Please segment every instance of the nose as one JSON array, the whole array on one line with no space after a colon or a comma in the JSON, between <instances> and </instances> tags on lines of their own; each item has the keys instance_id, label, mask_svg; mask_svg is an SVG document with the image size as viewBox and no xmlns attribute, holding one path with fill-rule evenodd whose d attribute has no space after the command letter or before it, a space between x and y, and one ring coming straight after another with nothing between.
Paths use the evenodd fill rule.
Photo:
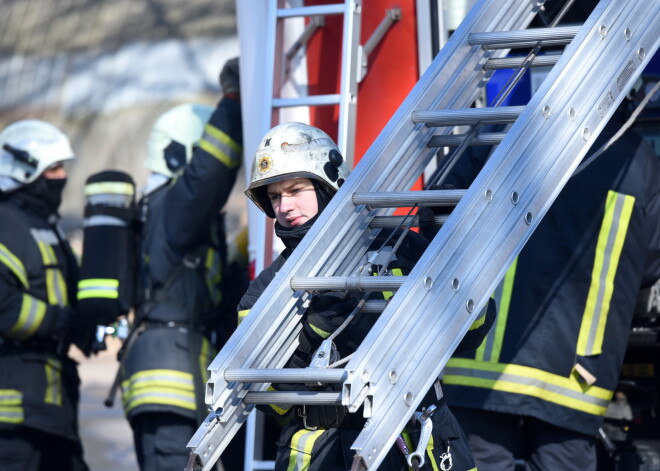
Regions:
<instances>
[{"instance_id":1,"label":"nose","mask_svg":"<svg viewBox=\"0 0 660 471\"><path fill-rule=\"evenodd\" d=\"M281 213L287 213L293 209L293 196L281 195L280 198L280 202L279 209Z\"/></svg>"}]
</instances>

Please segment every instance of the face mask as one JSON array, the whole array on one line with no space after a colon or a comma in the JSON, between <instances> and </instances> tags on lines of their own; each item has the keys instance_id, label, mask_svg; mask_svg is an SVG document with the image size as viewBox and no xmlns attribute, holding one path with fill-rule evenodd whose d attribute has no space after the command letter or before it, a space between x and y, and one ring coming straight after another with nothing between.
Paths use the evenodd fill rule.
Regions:
<instances>
[{"instance_id":1,"label":"face mask","mask_svg":"<svg viewBox=\"0 0 660 471\"><path fill-rule=\"evenodd\" d=\"M62 194L68 178L60 178L58 179L44 179L46 187L46 191L43 196L47 201L53 211L57 211L61 203L62 199Z\"/></svg>"}]
</instances>

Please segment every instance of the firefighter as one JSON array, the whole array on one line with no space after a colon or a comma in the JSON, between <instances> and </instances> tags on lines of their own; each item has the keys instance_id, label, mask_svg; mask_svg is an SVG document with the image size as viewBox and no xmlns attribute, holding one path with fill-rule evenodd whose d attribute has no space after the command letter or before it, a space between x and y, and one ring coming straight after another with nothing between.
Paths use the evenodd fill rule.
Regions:
<instances>
[{"instance_id":1,"label":"firefighter","mask_svg":"<svg viewBox=\"0 0 660 471\"><path fill-rule=\"evenodd\" d=\"M236 324L234 310L237 300L225 289L224 280L242 277L242 273L226 273L225 266L227 252L221 211L232 190L242 158L242 130L238 83L238 59L225 63L222 75L225 93L215 109L200 105L180 105L164 113L155 123L149 138L147 164L152 172L139 205L141 217L139 274L140 278L134 325L124 346L121 363L121 387L124 410L132 428L139 467L143 470L182 470L189 460L186 445L205 415L204 393L207 367Z\"/></svg>"},{"instance_id":2,"label":"firefighter","mask_svg":"<svg viewBox=\"0 0 660 471\"><path fill-rule=\"evenodd\" d=\"M239 304L239 317L245 316L348 176L349 169L332 139L321 130L305 124L293 122L276 126L265 135L255 155L250 184L246 193L259 208L275 220L275 233L286 246L280 256L253 281ZM279 471L316 470L332 471L350 469L353 459L350 447L366 423L361 413L349 414L344 406L294 406L287 408L272 406L269 410L288 420L279 438L275 469ZM457 471L474 469L474 464L461 428L447 407L438 384L426 394L421 406L438 408L432 417L434 434L428 444L424 470L450 469ZM343 292L329 292L314 296L303 318L303 329L300 335L300 345L286 366L299 368L309 366L314 350L338 328L357 305L358 299L355 295ZM389 275L407 275L426 246L426 241L416 233L409 231L392 261L386 267L373 264L373 275L386 268ZM370 315L357 315L334 340L338 354L343 358L355 351L375 321ZM403 444L407 444L408 451L415 451L419 424L405 428L400 437L401 448L393 447L379 470L407 470ZM476 328L469 334L459 348L476 348L494 318L494 304L490 303L475 324ZM386 240L386 234L377 237L369 251L376 251ZM372 293L374 298L389 298L392 293ZM277 389L292 389L296 385L273 385Z\"/></svg>"},{"instance_id":3,"label":"firefighter","mask_svg":"<svg viewBox=\"0 0 660 471\"><path fill-rule=\"evenodd\" d=\"M466 431L480 471L505 471L514 469L516 459L525 459L530 470L596 470L596 437L615 390L624 355L638 290L660 278L660 169L657 156L647 142L630 130L606 151L589 165L580 168L568 182L508 271L495 295L500 301L496 325L476 353L455 356L448 362L444 377L447 400ZM486 153L459 162L445 184L452 188L466 188L487 157ZM619 109L592 148L597 149L621 127L626 115Z\"/></svg>"},{"instance_id":4,"label":"firefighter","mask_svg":"<svg viewBox=\"0 0 660 471\"><path fill-rule=\"evenodd\" d=\"M0 133L0 461L3 471L33 471L49 469L87 470L78 430L79 379L76 364L68 355L69 345L84 328L75 312L77 264L68 242L58 223L58 211L67 174L63 164L75 157L67 137L53 125L39 120L23 120L10 125Z\"/></svg>"}]
</instances>

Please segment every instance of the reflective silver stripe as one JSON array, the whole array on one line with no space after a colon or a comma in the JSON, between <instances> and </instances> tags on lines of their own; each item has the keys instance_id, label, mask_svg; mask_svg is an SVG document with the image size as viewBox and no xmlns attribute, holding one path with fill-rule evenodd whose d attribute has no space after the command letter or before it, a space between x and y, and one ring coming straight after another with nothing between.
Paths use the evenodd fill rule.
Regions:
<instances>
[{"instance_id":1,"label":"reflective silver stripe","mask_svg":"<svg viewBox=\"0 0 660 471\"><path fill-rule=\"evenodd\" d=\"M63 307L68 305L66 284L60 269L57 267L58 261L52 246L43 241L39 240L37 243L41 253L43 261L46 266L45 274L48 299L49 304Z\"/></svg>"},{"instance_id":2,"label":"reflective silver stripe","mask_svg":"<svg viewBox=\"0 0 660 471\"><path fill-rule=\"evenodd\" d=\"M160 404L194 410L196 406L192 374L173 370L160 369L138 372L122 383L124 409L127 413L140 405L151 404Z\"/></svg>"},{"instance_id":3,"label":"reflective silver stripe","mask_svg":"<svg viewBox=\"0 0 660 471\"><path fill-rule=\"evenodd\" d=\"M289 460L289 465L286 471L304 471L309 469L311 461L311 454L316 440L326 431L322 429L312 431L303 429L296 432L293 436L291 441L290 450L291 456ZM292 463L291 457L294 459Z\"/></svg>"},{"instance_id":4,"label":"reflective silver stripe","mask_svg":"<svg viewBox=\"0 0 660 471\"><path fill-rule=\"evenodd\" d=\"M84 228L96 226L110 226L127 227L129 226L128 222L122 219L110 216L104 215L95 215L84 219L83 224Z\"/></svg>"},{"instance_id":5,"label":"reflective silver stripe","mask_svg":"<svg viewBox=\"0 0 660 471\"><path fill-rule=\"evenodd\" d=\"M30 230L31 234L36 241L44 243L51 246L59 245L59 241L56 234L50 229L40 229L32 228Z\"/></svg>"},{"instance_id":6,"label":"reflective silver stripe","mask_svg":"<svg viewBox=\"0 0 660 471\"><path fill-rule=\"evenodd\" d=\"M45 316L46 310L46 304L43 302L27 294L23 294L21 309L17 321L12 327L9 332L10 335L19 339L25 339L31 336L41 325Z\"/></svg>"},{"instance_id":7,"label":"reflective silver stripe","mask_svg":"<svg viewBox=\"0 0 660 471\"><path fill-rule=\"evenodd\" d=\"M0 406L0 422L9 423L20 423L24 422L24 414L22 408L7 408L10 409L15 409L13 410L7 410Z\"/></svg>"},{"instance_id":8,"label":"reflective silver stripe","mask_svg":"<svg viewBox=\"0 0 660 471\"><path fill-rule=\"evenodd\" d=\"M543 392L557 394L565 398L567 403L574 401L573 400L591 404L595 406L606 410L609 404L610 400L582 393L550 382L544 381L538 378L495 371L481 370L451 366L445 367L445 382L448 376L458 376L502 382L514 383L523 386L530 386L544 391L536 396L544 399ZM450 379L449 383L454 383ZM566 406L571 407L568 403Z\"/></svg>"},{"instance_id":9,"label":"reflective silver stripe","mask_svg":"<svg viewBox=\"0 0 660 471\"><path fill-rule=\"evenodd\" d=\"M119 207L125 208L130 207L133 201L133 195L111 194L96 194L87 196L87 201L90 205L95 206L101 205Z\"/></svg>"},{"instance_id":10,"label":"reflective silver stripe","mask_svg":"<svg viewBox=\"0 0 660 471\"><path fill-rule=\"evenodd\" d=\"M23 264L18 257L15 256L5 245L0 243L0 262L7 266L18 279L24 287L25 289L29 289L29 285L27 273Z\"/></svg>"},{"instance_id":11,"label":"reflective silver stripe","mask_svg":"<svg viewBox=\"0 0 660 471\"><path fill-rule=\"evenodd\" d=\"M44 400L45 404L51 404L61 406L62 402L62 396L61 367L61 362L55 358L49 357L47 362L45 365L45 371L47 382Z\"/></svg>"},{"instance_id":12,"label":"reflective silver stripe","mask_svg":"<svg viewBox=\"0 0 660 471\"><path fill-rule=\"evenodd\" d=\"M605 207L605 212L597 244L591 283L580 329L577 350L578 355L596 355L602 353L602 343L613 290L614 280L620 256L626 235L635 200L632 196L609 191Z\"/></svg>"},{"instance_id":13,"label":"reflective silver stripe","mask_svg":"<svg viewBox=\"0 0 660 471\"><path fill-rule=\"evenodd\" d=\"M100 182L90 183L85 186L84 192L85 196L89 196L101 194L113 194L133 196L135 192L134 186L130 183L126 182L109 181L105 182Z\"/></svg>"},{"instance_id":14,"label":"reflective silver stripe","mask_svg":"<svg viewBox=\"0 0 660 471\"><path fill-rule=\"evenodd\" d=\"M241 161L241 148L225 133L211 125L207 123L201 141L201 147L208 151L220 159L220 157L217 152L213 152L208 149L205 143L210 145L217 151L225 155L232 164L232 167Z\"/></svg>"},{"instance_id":15,"label":"reflective silver stripe","mask_svg":"<svg viewBox=\"0 0 660 471\"><path fill-rule=\"evenodd\" d=\"M179 387L186 389L192 389L193 387L192 375L188 374L189 378L186 378L176 375L164 373L159 373L141 372L129 378L130 386L131 388L140 387L142 383L157 382L165 382L178 383Z\"/></svg>"}]
</instances>

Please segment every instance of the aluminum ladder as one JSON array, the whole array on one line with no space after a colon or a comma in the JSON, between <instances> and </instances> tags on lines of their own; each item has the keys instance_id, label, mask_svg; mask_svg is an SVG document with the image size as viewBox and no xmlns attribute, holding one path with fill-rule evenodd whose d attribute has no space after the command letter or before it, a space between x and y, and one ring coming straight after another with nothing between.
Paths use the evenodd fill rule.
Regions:
<instances>
[{"instance_id":1,"label":"aluminum ladder","mask_svg":"<svg viewBox=\"0 0 660 471\"><path fill-rule=\"evenodd\" d=\"M337 146L351 163L354 148L358 82L361 60L360 32L362 0L347 0L338 3L325 5L294 7L285 6L288 0L270 0L268 4L267 37L275 39L264 46L269 49L266 57L273 60L272 64L265 64L264 70L273 74L272 80L265 79L265 83L273 86L270 106L272 126L279 123L279 110L283 108L339 105ZM318 28L324 25L326 17L331 15L343 15L343 25L341 51L340 90L339 94L312 95L289 98L278 96L287 77L292 61ZM299 38L285 52L283 42L283 38L286 19L301 18L309 18L309 22Z\"/></svg>"},{"instance_id":2,"label":"aluminum ladder","mask_svg":"<svg viewBox=\"0 0 660 471\"><path fill-rule=\"evenodd\" d=\"M256 404L343 404L353 413L362 406L368 421L351 448L356 452L352 471L377 468L498 283L560 191L656 50L660 41L660 0L601 0L583 26L526 30L544 1L531 0L479 0L472 9L309 232L211 365L205 398L211 412L187 445L191 452L189 469L209 469ZM301 314L312 290L397 291L388 303L367 302L366 311L383 311L362 344L343 368L282 369L297 345ZM408 277L356 277L356 266L382 226L392 226L393 207L418 205L457 204ZM538 62L557 62L526 107L469 108L494 68L525 60L505 58L510 47L567 44L561 56ZM468 190L407 192L441 145L465 145L470 142L500 143ZM342 383L341 393L267 392L270 382ZM505 135L478 135L478 123L513 123ZM454 126L474 126L464 137L448 136Z\"/></svg>"}]
</instances>

